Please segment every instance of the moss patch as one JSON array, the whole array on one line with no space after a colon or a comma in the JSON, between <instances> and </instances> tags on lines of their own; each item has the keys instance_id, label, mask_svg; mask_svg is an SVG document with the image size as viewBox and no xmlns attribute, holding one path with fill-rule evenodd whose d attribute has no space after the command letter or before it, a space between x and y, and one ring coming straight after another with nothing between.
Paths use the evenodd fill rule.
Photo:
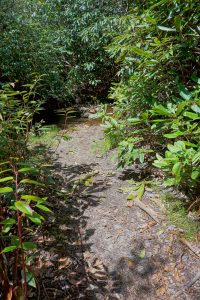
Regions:
<instances>
[{"instance_id":1,"label":"moss patch","mask_svg":"<svg viewBox=\"0 0 200 300\"><path fill-rule=\"evenodd\" d=\"M184 237L189 240L194 240L197 233L200 229L200 225L199 221L195 220L194 220L190 217L189 217L185 207L184 208L184 204L183 200L178 199L174 196L170 194L166 194L163 196L165 203L165 205L167 209L167 219L169 223L174 225L178 228L182 229L184 232Z\"/></svg>"}]
</instances>

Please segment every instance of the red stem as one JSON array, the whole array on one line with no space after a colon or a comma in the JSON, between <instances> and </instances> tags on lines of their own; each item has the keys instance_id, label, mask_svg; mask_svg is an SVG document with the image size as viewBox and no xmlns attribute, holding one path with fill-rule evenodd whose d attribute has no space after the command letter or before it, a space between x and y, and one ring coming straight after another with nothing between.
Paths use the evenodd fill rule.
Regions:
<instances>
[{"instance_id":1,"label":"red stem","mask_svg":"<svg viewBox=\"0 0 200 300\"><path fill-rule=\"evenodd\" d=\"M23 243L22 238L23 240L22 231L22 216L19 211L18 209L17 211L17 217L18 235L20 243L21 253L21 266L24 277L24 282L22 285L23 296L23 300L26 300L27 298L27 289L26 274L25 257L23 246ZM15 175L15 200L18 201L18 173L15 167L16 166L13 166L13 170Z\"/></svg>"}]
</instances>

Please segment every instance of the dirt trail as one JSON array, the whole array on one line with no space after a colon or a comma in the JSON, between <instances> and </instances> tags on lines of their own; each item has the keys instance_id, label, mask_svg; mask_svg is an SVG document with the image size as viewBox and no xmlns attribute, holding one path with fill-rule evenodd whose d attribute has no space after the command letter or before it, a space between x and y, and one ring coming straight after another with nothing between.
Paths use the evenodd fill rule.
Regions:
<instances>
[{"instance_id":1,"label":"dirt trail","mask_svg":"<svg viewBox=\"0 0 200 300\"><path fill-rule=\"evenodd\" d=\"M68 229L62 232L69 236L70 242L66 247L66 252L69 256L69 244L71 245L71 258L73 262L74 277L66 285L68 290L65 297L57 297L56 299L105 299L141 300L145 299L152 300L166 299L195 300L200 299L200 281L198 281L189 288L183 291L180 296L175 296L185 284L195 277L200 268L200 259L196 256L178 240L177 233L172 226L166 225L163 219L163 214L158 197L151 192L147 193L143 201L157 213L160 221L158 224L146 213L137 206L127 207L126 195L119 192L119 188L125 185L125 181L130 175L128 170L121 172L117 171L110 159L111 154L100 157L91 150L91 145L103 137L102 128L98 125L91 126L87 123L77 125L76 130L71 133L72 139L68 141L62 140L56 152L57 159L61 165L62 173L66 183L64 188L74 187L74 197L67 204L63 204L63 209L57 211L57 220L65 218L65 222L62 226ZM69 294L73 287L74 294ZM81 178L79 186L76 181ZM132 175L137 171L132 170Z\"/></svg>"}]
</instances>

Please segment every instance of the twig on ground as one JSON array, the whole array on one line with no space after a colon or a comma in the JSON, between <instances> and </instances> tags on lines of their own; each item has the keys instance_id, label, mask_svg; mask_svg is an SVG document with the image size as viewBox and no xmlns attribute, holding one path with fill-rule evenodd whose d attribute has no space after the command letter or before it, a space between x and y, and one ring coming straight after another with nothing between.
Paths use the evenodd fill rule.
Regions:
<instances>
[{"instance_id":1,"label":"twig on ground","mask_svg":"<svg viewBox=\"0 0 200 300\"><path fill-rule=\"evenodd\" d=\"M157 223L159 223L160 222L157 217L155 212L150 208L146 205L140 201L136 199L134 199L133 203L144 211Z\"/></svg>"},{"instance_id":2,"label":"twig on ground","mask_svg":"<svg viewBox=\"0 0 200 300\"><path fill-rule=\"evenodd\" d=\"M176 298L181 295L185 290L189 288L197 282L200 278L200 271L195 275L197 276L195 276L183 286L181 290L175 295L174 299L178 299Z\"/></svg>"},{"instance_id":3,"label":"twig on ground","mask_svg":"<svg viewBox=\"0 0 200 300\"><path fill-rule=\"evenodd\" d=\"M200 257L200 250L198 250L198 251L194 249L194 248L188 241L183 238L179 238L180 242L187 246L199 259Z\"/></svg>"}]
</instances>

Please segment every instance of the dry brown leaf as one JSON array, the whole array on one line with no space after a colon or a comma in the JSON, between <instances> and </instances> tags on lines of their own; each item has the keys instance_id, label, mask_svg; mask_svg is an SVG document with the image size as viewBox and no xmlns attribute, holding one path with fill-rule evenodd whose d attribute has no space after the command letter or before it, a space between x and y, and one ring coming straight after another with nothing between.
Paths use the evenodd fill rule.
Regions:
<instances>
[{"instance_id":1,"label":"dry brown leaf","mask_svg":"<svg viewBox=\"0 0 200 300\"><path fill-rule=\"evenodd\" d=\"M133 205L133 201L128 201L127 203L127 207L131 208Z\"/></svg>"},{"instance_id":2,"label":"dry brown leaf","mask_svg":"<svg viewBox=\"0 0 200 300\"><path fill-rule=\"evenodd\" d=\"M128 267L129 269L133 269L135 266L135 262L133 260L129 259L128 262Z\"/></svg>"},{"instance_id":3,"label":"dry brown leaf","mask_svg":"<svg viewBox=\"0 0 200 300\"><path fill-rule=\"evenodd\" d=\"M156 292L157 296L164 296L166 293L165 287L163 287L159 288Z\"/></svg>"},{"instance_id":4,"label":"dry brown leaf","mask_svg":"<svg viewBox=\"0 0 200 300\"><path fill-rule=\"evenodd\" d=\"M60 258L58 261L60 264L58 268L59 270L67 268L70 266L71 266L72 262L70 258Z\"/></svg>"},{"instance_id":5,"label":"dry brown leaf","mask_svg":"<svg viewBox=\"0 0 200 300\"><path fill-rule=\"evenodd\" d=\"M167 265L164 267L164 271L167 272L172 272L174 270L175 266L176 265Z\"/></svg>"}]
</instances>

